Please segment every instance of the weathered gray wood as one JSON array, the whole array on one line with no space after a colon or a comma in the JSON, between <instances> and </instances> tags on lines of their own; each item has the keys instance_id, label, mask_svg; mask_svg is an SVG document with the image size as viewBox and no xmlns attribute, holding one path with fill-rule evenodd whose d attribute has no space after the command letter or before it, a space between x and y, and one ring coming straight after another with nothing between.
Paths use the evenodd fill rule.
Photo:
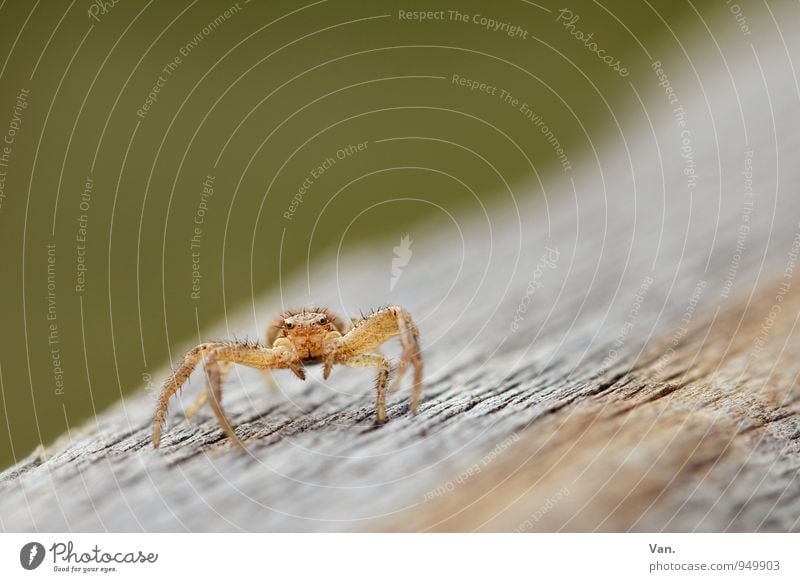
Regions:
<instances>
[{"instance_id":1,"label":"weathered gray wood","mask_svg":"<svg viewBox=\"0 0 800 582\"><path fill-rule=\"evenodd\" d=\"M790 253L799 240L800 120L797 91L776 43L758 45L768 91L744 54L741 67L731 60L743 111L715 61L695 63L707 94L687 80L680 95L690 123L699 186L688 194L678 128L660 90L642 91L648 112L628 112L619 135L610 137L569 176L545 176L547 205L537 182L514 190L516 201L483 217L459 220L464 239L433 224L412 230L414 254L394 292L389 291L392 240L380 251L320 262L307 282L302 276L221 327L220 334L256 334L284 301L295 305L314 299L343 312L394 301L410 309L421 327L426 368L424 399L419 416L408 415L408 388L390 397L390 423L375 428L371 372L336 369L326 384L317 372L304 384L280 375L281 392L271 395L255 372L241 369L225 388L224 404L248 450L239 455L224 438L210 412L188 422L174 403L160 451L149 444L154 395L143 390L0 476L0 526L5 530L581 530L800 531L800 452L799 268ZM753 150L754 211L743 220L745 150ZM196 380L182 395L187 405L202 386ZM744 220L749 228L743 248L737 251ZM739 119L747 121L747 143ZM515 313L523 317L512 330Z\"/></svg>"}]
</instances>

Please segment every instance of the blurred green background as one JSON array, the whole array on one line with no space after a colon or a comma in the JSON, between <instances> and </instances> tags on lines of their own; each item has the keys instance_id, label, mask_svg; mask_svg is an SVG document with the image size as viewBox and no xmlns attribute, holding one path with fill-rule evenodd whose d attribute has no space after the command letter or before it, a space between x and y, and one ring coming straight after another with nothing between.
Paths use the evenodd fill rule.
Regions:
<instances>
[{"instance_id":1,"label":"blurred green background","mask_svg":"<svg viewBox=\"0 0 800 582\"><path fill-rule=\"evenodd\" d=\"M308 2L71 2L7 0L0 10L0 133L14 132L1 172L0 238L2 258L0 361L1 417L7 428L0 440L0 467L5 467L144 384L158 385L170 352L200 336L226 312L246 303L346 237L352 243L374 241L391 249L412 222L430 217L433 206L400 199L420 198L462 215L505 200L503 181L464 147L484 155L512 183L532 183L531 166L509 142L514 139L546 180L564 180L592 141L598 143L615 122L599 93L619 115L638 104L629 82L653 82L649 59L639 45L668 34L691 8L682 2L573 2L566 5L580 19L572 23L631 71L623 78L557 21L562 4L543 2ZM549 139L524 113L523 102L553 131ZM440 11L438 18L420 22L402 12ZM453 83L453 76L486 84L485 90ZM361 143L362 149L336 156L336 151ZM305 181L302 202L291 204ZM447 173L477 192L477 199ZM412 135L430 140L391 140ZM493 31L481 16L499 23ZM357 219L363 210L391 199Z\"/></svg>"}]
</instances>

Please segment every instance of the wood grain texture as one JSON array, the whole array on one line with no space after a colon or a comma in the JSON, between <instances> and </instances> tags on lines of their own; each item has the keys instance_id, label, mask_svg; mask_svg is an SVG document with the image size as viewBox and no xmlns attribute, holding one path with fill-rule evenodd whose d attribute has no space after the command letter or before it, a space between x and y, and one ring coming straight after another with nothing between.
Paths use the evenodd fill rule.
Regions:
<instances>
[{"instance_id":1,"label":"wood grain texture","mask_svg":"<svg viewBox=\"0 0 800 582\"><path fill-rule=\"evenodd\" d=\"M159 451L149 444L154 395L144 389L0 475L0 528L9 531L238 531L422 530L561 531L800 531L800 329L800 291L799 96L776 43L759 43L761 73L731 59L739 101L715 59L695 63L706 93L686 81L681 96L689 118L699 186L689 191L679 131L659 87L642 97L646 108L620 116L620 130L587 153L575 171L512 187L513 200L490 210L486 217L458 217L459 232L434 221L413 229L413 255L396 288L389 292L392 241L343 258L322 260L243 313L227 318L216 335L257 334L283 305L322 302L345 314L392 301L408 308L421 328L427 382L419 415L408 414L409 387L389 397L387 425L375 427L371 372L336 369L326 383L317 371L303 384L279 374L280 392L269 393L257 372L238 369L224 389L223 403L248 451L241 455L225 440L210 411L186 421L174 402ZM755 185L752 212L747 210L743 169L750 156ZM201 388L198 378L182 394L187 406Z\"/></svg>"}]
</instances>

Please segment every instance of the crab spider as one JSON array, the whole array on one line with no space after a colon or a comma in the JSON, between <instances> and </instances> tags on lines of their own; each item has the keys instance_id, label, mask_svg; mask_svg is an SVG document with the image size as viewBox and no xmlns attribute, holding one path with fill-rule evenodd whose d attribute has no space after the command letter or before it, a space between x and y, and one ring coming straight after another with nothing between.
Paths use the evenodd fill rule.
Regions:
<instances>
[{"instance_id":1,"label":"crab spider","mask_svg":"<svg viewBox=\"0 0 800 582\"><path fill-rule=\"evenodd\" d=\"M341 364L350 367L373 367L377 369L376 390L376 422L381 423L387 421L385 403L390 367L388 360L379 352L379 346L395 336L399 336L402 352L392 390L398 385L410 364L414 368L413 387L410 409L416 414L421 397L423 365L419 345L419 332L409 313L401 307L389 306L354 321L348 329L337 316L325 308L309 308L281 313L269 326L266 345L235 341L202 343L190 350L162 388L155 413L152 438L154 447L158 447L169 401L188 379L194 368L203 360L208 385L188 414L192 413L208 399L213 412L226 435L239 447L243 446L221 407L221 389L224 376L233 364L241 364L267 372L274 369L289 369L301 380L305 379L304 367L318 363L324 366L323 377L327 379L333 366Z\"/></svg>"}]
</instances>

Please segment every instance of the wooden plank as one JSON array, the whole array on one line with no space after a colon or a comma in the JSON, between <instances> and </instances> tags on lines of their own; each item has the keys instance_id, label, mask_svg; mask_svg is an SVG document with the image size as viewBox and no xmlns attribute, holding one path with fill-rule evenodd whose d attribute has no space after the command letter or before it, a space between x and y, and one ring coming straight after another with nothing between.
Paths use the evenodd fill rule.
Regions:
<instances>
[{"instance_id":1,"label":"wooden plank","mask_svg":"<svg viewBox=\"0 0 800 582\"><path fill-rule=\"evenodd\" d=\"M226 321L217 335L258 333L283 303L321 302L346 313L392 301L409 308L421 327L426 367L425 399L417 416L408 414L408 389L389 397L389 423L375 427L371 372L337 369L326 383L316 371L304 385L279 374L280 392L271 395L256 372L239 369L224 391L224 405L248 450L241 455L225 440L210 412L186 421L175 404L159 451L149 443L155 396L144 389L0 475L0 522L5 530L91 531L560 530L800 531L800 449L797 252L799 247L800 119L793 81L778 64L779 45L759 46L763 71L746 73L736 100L732 91L682 93L682 104L691 120L692 158L699 176L697 189L688 188L680 132L660 90L643 98L654 110L630 112L618 136L611 136L568 175L553 175L515 190L515 201L482 217L458 218L463 240L435 222L414 229L414 253L395 290L389 291L392 242L340 260L329 256L256 306ZM753 210L749 212L742 169L752 159L755 189ZM728 83L711 61L697 64L702 79ZM201 387L196 378L183 396L187 405ZM733 119L747 119L748 135Z\"/></svg>"}]
</instances>

